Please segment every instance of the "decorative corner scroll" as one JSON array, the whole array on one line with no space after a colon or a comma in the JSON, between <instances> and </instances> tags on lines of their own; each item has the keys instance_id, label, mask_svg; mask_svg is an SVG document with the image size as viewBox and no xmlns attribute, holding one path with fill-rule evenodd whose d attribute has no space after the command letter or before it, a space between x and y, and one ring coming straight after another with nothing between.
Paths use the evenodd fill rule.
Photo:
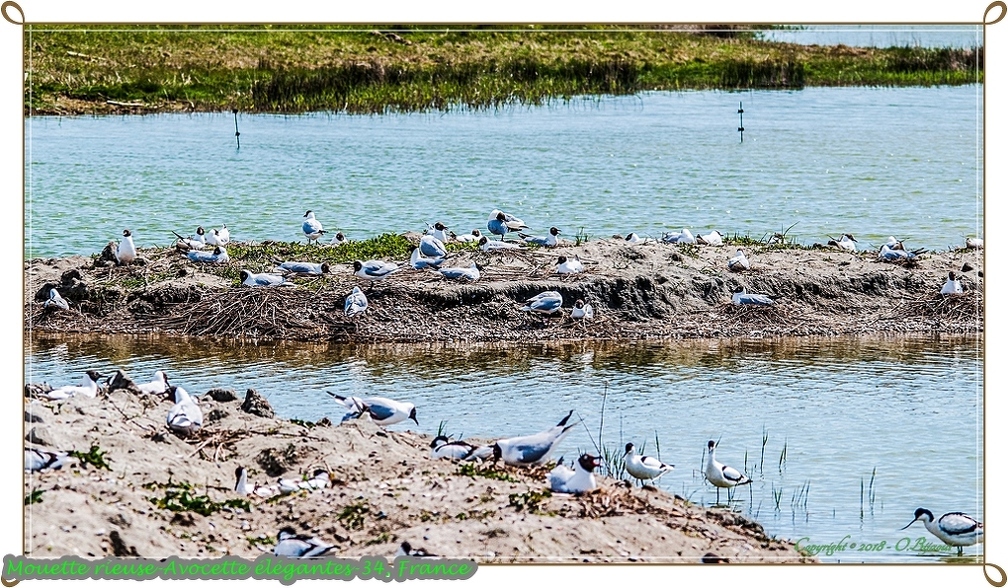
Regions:
<instances>
[{"instance_id":1,"label":"decorative corner scroll","mask_svg":"<svg viewBox=\"0 0 1008 588\"><path fill-rule=\"evenodd\" d=\"M22 26L25 24L25 17L22 9L15 1L7 0L0 5L0 12L5 20L12 24ZM14 19L10 13L12 7L20 16L20 21ZM9 585L4 581L4 586L13 586L13 584ZM1000 2L1001 6L1004 7L1004 3Z\"/></svg>"},{"instance_id":2,"label":"decorative corner scroll","mask_svg":"<svg viewBox=\"0 0 1008 588\"><path fill-rule=\"evenodd\" d=\"M996 0L989 5L985 11L983 21L983 25L992 25L997 23L1004 19L1008 10L1008 6L1003 0ZM994 8L1000 8L999 12L994 20L988 20L988 16ZM1001 575L1004 575L1003 570Z\"/></svg>"},{"instance_id":3,"label":"decorative corner scroll","mask_svg":"<svg viewBox=\"0 0 1008 588\"><path fill-rule=\"evenodd\" d=\"M983 570L985 577L990 584L996 588L1004 587L1008 580L1008 575L1006 575L1005 570L999 566L995 564L985 562L983 565ZM999 580L993 579L988 573L987 567L995 569L1000 576ZM1003 2L996 2L1002 5L1002 9L1005 6ZM1002 19L1004 16L1004 12L1002 12Z\"/></svg>"},{"instance_id":4,"label":"decorative corner scroll","mask_svg":"<svg viewBox=\"0 0 1008 588\"><path fill-rule=\"evenodd\" d=\"M1 576L0 577L0 584L8 588L15 586L20 583L20 580L18 579L9 580ZM4 11L4 15L6 19L6 3L0 10ZM9 4L13 4L13 2L9 2Z\"/></svg>"}]
</instances>

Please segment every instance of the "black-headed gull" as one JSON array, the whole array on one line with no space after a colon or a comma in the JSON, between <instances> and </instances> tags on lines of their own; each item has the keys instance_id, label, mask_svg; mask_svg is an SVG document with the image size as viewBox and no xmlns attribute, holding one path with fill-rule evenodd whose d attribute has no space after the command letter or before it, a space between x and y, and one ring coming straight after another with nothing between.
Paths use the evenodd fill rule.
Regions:
<instances>
[{"instance_id":1,"label":"black-headed gull","mask_svg":"<svg viewBox=\"0 0 1008 588\"><path fill-rule=\"evenodd\" d=\"M268 498L278 494L280 490L275 486L261 486L256 483L249 484L246 468L240 466L235 469L236 481L235 490L239 495L244 496L253 495L262 498Z\"/></svg>"},{"instance_id":2,"label":"black-headed gull","mask_svg":"<svg viewBox=\"0 0 1008 588\"><path fill-rule=\"evenodd\" d=\"M413 548L411 544L407 541L403 541L397 550L395 557L409 557L413 558L440 557L434 554L433 554L422 548Z\"/></svg>"},{"instance_id":3,"label":"black-headed gull","mask_svg":"<svg viewBox=\"0 0 1008 588\"><path fill-rule=\"evenodd\" d=\"M655 458L648 456L642 456L634 452L634 447L633 443L627 443L625 447L624 461L626 472L635 478L643 481L655 479L668 472L674 469L674 465L666 464Z\"/></svg>"},{"instance_id":4,"label":"black-headed gull","mask_svg":"<svg viewBox=\"0 0 1008 588\"><path fill-rule=\"evenodd\" d=\"M575 467L571 470L560 464L550 472L548 479L551 491L561 493L582 494L597 489L597 484L593 471L602 464L600 457L583 453L575 463Z\"/></svg>"},{"instance_id":5,"label":"black-headed gull","mask_svg":"<svg viewBox=\"0 0 1008 588\"><path fill-rule=\"evenodd\" d=\"M749 270L751 266L749 261L741 248L738 248L735 255L728 260L728 269L733 272L740 272Z\"/></svg>"},{"instance_id":6,"label":"black-headed gull","mask_svg":"<svg viewBox=\"0 0 1008 588\"><path fill-rule=\"evenodd\" d=\"M69 454L62 452L53 452L35 448L30 448L26 447L24 450L25 456L24 470L30 472L61 469Z\"/></svg>"},{"instance_id":7,"label":"black-headed gull","mask_svg":"<svg viewBox=\"0 0 1008 588\"><path fill-rule=\"evenodd\" d=\"M547 430L535 434L497 440L493 445L494 460L502 459L507 465L538 465L546 462L551 452L566 436L577 423L567 424L573 413L572 409L558 424Z\"/></svg>"},{"instance_id":8,"label":"black-headed gull","mask_svg":"<svg viewBox=\"0 0 1008 588\"><path fill-rule=\"evenodd\" d=\"M288 281L286 277L276 274L252 273L246 270L240 270L240 277L242 284L248 287L267 287L290 286L295 286L294 282Z\"/></svg>"},{"instance_id":9,"label":"black-headed gull","mask_svg":"<svg viewBox=\"0 0 1008 588\"><path fill-rule=\"evenodd\" d=\"M719 502L719 492L720 488L729 488L741 485L749 484L752 480L744 474L729 466L722 464L715 459L715 449L716 445L715 441L709 440L707 447L707 453L704 472L706 479L718 489L717 499Z\"/></svg>"},{"instance_id":10,"label":"black-headed gull","mask_svg":"<svg viewBox=\"0 0 1008 588\"><path fill-rule=\"evenodd\" d=\"M496 209L491 212L488 218L487 227L489 231L493 234L501 236L502 241L507 232L515 232L529 228L522 220L508 213Z\"/></svg>"},{"instance_id":11,"label":"black-headed gull","mask_svg":"<svg viewBox=\"0 0 1008 588\"><path fill-rule=\"evenodd\" d=\"M315 242L326 232L323 228L321 222L317 220L313 211L309 210L304 214L304 221L302 225L302 229L304 234L310 242Z\"/></svg>"},{"instance_id":12,"label":"black-headed gull","mask_svg":"<svg viewBox=\"0 0 1008 588\"><path fill-rule=\"evenodd\" d=\"M635 232L631 232L626 235L624 239L626 243L634 245L644 243L646 239L639 237Z\"/></svg>"},{"instance_id":13,"label":"black-headed gull","mask_svg":"<svg viewBox=\"0 0 1008 588\"><path fill-rule=\"evenodd\" d=\"M330 487L332 480L330 473L324 469L315 469L311 478L305 479L286 479L282 478L278 479L278 488L281 494L288 494L300 490L305 490L312 491Z\"/></svg>"},{"instance_id":14,"label":"black-headed gull","mask_svg":"<svg viewBox=\"0 0 1008 588\"><path fill-rule=\"evenodd\" d=\"M558 257L557 264L556 273L561 274L572 274L584 272L584 266L577 255L572 259L568 258L565 256Z\"/></svg>"},{"instance_id":15,"label":"black-headed gull","mask_svg":"<svg viewBox=\"0 0 1008 588\"><path fill-rule=\"evenodd\" d=\"M963 288L961 282L956 277L954 272L950 271L947 280L940 291L940 295L954 295L963 294Z\"/></svg>"},{"instance_id":16,"label":"black-headed gull","mask_svg":"<svg viewBox=\"0 0 1008 588\"><path fill-rule=\"evenodd\" d=\"M191 261L201 263L228 263L230 260L227 250L220 246L215 246L214 251L206 251L192 250L187 252L187 258Z\"/></svg>"},{"instance_id":17,"label":"black-headed gull","mask_svg":"<svg viewBox=\"0 0 1008 588\"><path fill-rule=\"evenodd\" d=\"M574 319L593 320L594 316L594 310L592 305L586 303L582 300L578 299L571 311L571 318Z\"/></svg>"},{"instance_id":18,"label":"black-headed gull","mask_svg":"<svg viewBox=\"0 0 1008 588\"><path fill-rule=\"evenodd\" d=\"M475 229L469 234L457 235L451 234L457 241L465 243L470 242L477 242L482 236L479 229Z\"/></svg>"},{"instance_id":19,"label":"black-headed gull","mask_svg":"<svg viewBox=\"0 0 1008 588\"><path fill-rule=\"evenodd\" d=\"M55 308L63 310L69 310L69 304L59 293L55 287L52 287L49 292L49 296L43 305L44 308Z\"/></svg>"},{"instance_id":20,"label":"black-headed gull","mask_svg":"<svg viewBox=\"0 0 1008 588\"><path fill-rule=\"evenodd\" d=\"M552 314L559 311L563 303L562 297L558 291L548 291L537 295L527 300L525 305L520 309L524 311L530 311L545 314Z\"/></svg>"},{"instance_id":21,"label":"black-headed gull","mask_svg":"<svg viewBox=\"0 0 1008 588\"><path fill-rule=\"evenodd\" d=\"M748 293L743 286L739 286L734 289L732 296L732 305L773 305L774 301L767 296L762 294Z\"/></svg>"},{"instance_id":22,"label":"black-headed gull","mask_svg":"<svg viewBox=\"0 0 1008 588\"><path fill-rule=\"evenodd\" d=\"M313 558L328 555L334 549L336 545L326 543L313 537L305 535L298 535L294 528L289 526L281 529L277 535L277 543L273 549L274 556L292 558Z\"/></svg>"},{"instance_id":23,"label":"black-headed gull","mask_svg":"<svg viewBox=\"0 0 1008 588\"><path fill-rule=\"evenodd\" d=\"M125 229L122 234L123 238L119 243L116 250L116 254L117 262L121 265L129 264L135 260L137 256L137 250L133 241L132 233L129 229Z\"/></svg>"},{"instance_id":24,"label":"black-headed gull","mask_svg":"<svg viewBox=\"0 0 1008 588\"><path fill-rule=\"evenodd\" d=\"M181 386L175 386L174 390L169 389L168 394L174 393L174 399L175 403L169 411L166 418L166 423L171 430L181 435L188 435L193 433L201 427L203 418L202 412L199 406Z\"/></svg>"},{"instance_id":25,"label":"black-headed gull","mask_svg":"<svg viewBox=\"0 0 1008 588\"><path fill-rule=\"evenodd\" d=\"M448 279L465 280L472 281L474 282L480 280L480 269L474 261L468 268L456 267L438 269L441 275Z\"/></svg>"},{"instance_id":26,"label":"black-headed gull","mask_svg":"<svg viewBox=\"0 0 1008 588\"><path fill-rule=\"evenodd\" d=\"M207 245L217 247L224 247L230 243L230 234L229 230L226 226L226 224L222 224L221 229L212 229L211 232L205 235L205 240Z\"/></svg>"},{"instance_id":27,"label":"black-headed gull","mask_svg":"<svg viewBox=\"0 0 1008 588\"><path fill-rule=\"evenodd\" d=\"M340 402L351 412L361 414L367 413L373 422L382 426L386 426L394 424L410 419L419 425L416 415L416 409L413 403L398 401L382 397L375 397L361 398L352 396L346 397L327 391L328 394Z\"/></svg>"},{"instance_id":28,"label":"black-headed gull","mask_svg":"<svg viewBox=\"0 0 1008 588\"><path fill-rule=\"evenodd\" d=\"M159 370L155 371L153 381L137 385L137 387L141 392L151 394L164 394L169 388L168 378L165 372Z\"/></svg>"},{"instance_id":29,"label":"black-headed gull","mask_svg":"<svg viewBox=\"0 0 1008 588\"><path fill-rule=\"evenodd\" d=\"M543 237L531 236L520 233L519 234L527 244L533 244L545 247L557 247L560 243L559 236L561 232L557 227L551 227L547 236Z\"/></svg>"},{"instance_id":30,"label":"black-headed gull","mask_svg":"<svg viewBox=\"0 0 1008 588\"><path fill-rule=\"evenodd\" d=\"M330 243L332 245L337 245L337 246L349 243L349 239L340 231L335 234L332 239Z\"/></svg>"},{"instance_id":31,"label":"black-headed gull","mask_svg":"<svg viewBox=\"0 0 1008 588\"><path fill-rule=\"evenodd\" d=\"M286 261L281 263L277 266L280 270L303 276L321 275L330 273L330 266L327 262L318 263Z\"/></svg>"},{"instance_id":32,"label":"black-headed gull","mask_svg":"<svg viewBox=\"0 0 1008 588\"><path fill-rule=\"evenodd\" d=\"M362 262L358 260L353 262L354 272L357 276L371 281L382 280L400 269L398 265L394 263L377 260L370 260Z\"/></svg>"},{"instance_id":33,"label":"black-headed gull","mask_svg":"<svg viewBox=\"0 0 1008 588\"><path fill-rule=\"evenodd\" d=\"M94 370L88 370L85 375L81 384L76 386L72 385L63 386L49 391L43 395L50 400L64 400L77 395L87 396L93 398L97 396L98 386L98 381L103 375Z\"/></svg>"},{"instance_id":34,"label":"black-headed gull","mask_svg":"<svg viewBox=\"0 0 1008 588\"><path fill-rule=\"evenodd\" d=\"M965 240L965 245L967 249L983 249L983 239L978 237L967 237Z\"/></svg>"},{"instance_id":35,"label":"black-headed gull","mask_svg":"<svg viewBox=\"0 0 1008 588\"><path fill-rule=\"evenodd\" d=\"M687 228L683 228L681 232L675 232L667 233L663 236L663 240L665 243L696 244L696 239L691 232Z\"/></svg>"},{"instance_id":36,"label":"black-headed gull","mask_svg":"<svg viewBox=\"0 0 1008 588\"><path fill-rule=\"evenodd\" d=\"M425 231L425 235L431 236L443 243L447 243L451 239L451 234L446 225L439 221Z\"/></svg>"},{"instance_id":37,"label":"black-headed gull","mask_svg":"<svg viewBox=\"0 0 1008 588\"><path fill-rule=\"evenodd\" d=\"M360 314L366 311L368 304L367 298L358 286L354 286L353 291L345 298L344 308L345 316L350 317Z\"/></svg>"},{"instance_id":38,"label":"black-headed gull","mask_svg":"<svg viewBox=\"0 0 1008 588\"><path fill-rule=\"evenodd\" d=\"M425 235L420 238L418 248L421 254L430 258L441 258L447 256L447 251L445 247L445 243L431 235Z\"/></svg>"},{"instance_id":39,"label":"black-headed gull","mask_svg":"<svg viewBox=\"0 0 1008 588\"><path fill-rule=\"evenodd\" d=\"M918 507L914 514L914 519L901 530L908 528L917 521L922 521L928 531L947 545L957 547L958 555L962 556L962 547L973 545L983 540L984 532L982 523L961 512L953 512L947 513L936 519L930 510Z\"/></svg>"}]
</instances>

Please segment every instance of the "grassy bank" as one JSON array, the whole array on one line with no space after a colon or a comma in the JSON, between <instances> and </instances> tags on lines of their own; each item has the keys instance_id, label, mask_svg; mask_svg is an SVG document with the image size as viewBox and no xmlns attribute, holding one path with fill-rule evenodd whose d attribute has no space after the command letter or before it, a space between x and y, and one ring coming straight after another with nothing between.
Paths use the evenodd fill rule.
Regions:
<instances>
[{"instance_id":1,"label":"grassy bank","mask_svg":"<svg viewBox=\"0 0 1008 588\"><path fill-rule=\"evenodd\" d=\"M749 31L605 28L481 27L463 30L392 26L387 28L324 26L160 27L33 25L26 29L26 114L241 110L247 112L295 112L322 111L369 113L447 110L458 107L493 108L509 104L535 104L587 94L629 94L645 90L799 88L807 86L964 84L982 81L983 53L967 49L867 48L804 46L760 41Z\"/></svg>"}]
</instances>

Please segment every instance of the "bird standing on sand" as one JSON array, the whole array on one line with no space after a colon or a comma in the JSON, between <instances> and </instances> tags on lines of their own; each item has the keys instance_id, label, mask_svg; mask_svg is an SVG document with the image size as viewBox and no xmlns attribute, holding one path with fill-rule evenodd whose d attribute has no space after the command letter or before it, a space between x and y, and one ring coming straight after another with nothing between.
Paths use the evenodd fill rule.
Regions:
<instances>
[{"instance_id":1,"label":"bird standing on sand","mask_svg":"<svg viewBox=\"0 0 1008 588\"><path fill-rule=\"evenodd\" d=\"M492 234L501 236L501 241L508 232L517 232L523 229L529 228L522 220L508 213L505 213L495 208L488 217L487 228Z\"/></svg>"},{"instance_id":2,"label":"bird standing on sand","mask_svg":"<svg viewBox=\"0 0 1008 588\"><path fill-rule=\"evenodd\" d=\"M310 242L316 242L325 232L321 223L321 222L316 219L313 211L309 210L303 215L305 219L302 225L302 229L304 234Z\"/></svg>"},{"instance_id":3,"label":"bird standing on sand","mask_svg":"<svg viewBox=\"0 0 1008 588\"><path fill-rule=\"evenodd\" d=\"M963 288L961 282L956 277L954 272L950 271L947 280L940 291L940 295L956 295L963 294Z\"/></svg>"},{"instance_id":4,"label":"bird standing on sand","mask_svg":"<svg viewBox=\"0 0 1008 588\"><path fill-rule=\"evenodd\" d=\"M567 424L573 413L572 409L558 424L545 431L535 434L498 440L493 445L494 460L503 459L506 464L527 466L544 464L553 450L578 423Z\"/></svg>"},{"instance_id":5,"label":"bird standing on sand","mask_svg":"<svg viewBox=\"0 0 1008 588\"><path fill-rule=\"evenodd\" d=\"M59 293L55 287L52 287L49 292L49 296L43 305L43 308L55 308L63 310L69 310L69 304Z\"/></svg>"},{"instance_id":6,"label":"bird standing on sand","mask_svg":"<svg viewBox=\"0 0 1008 588\"><path fill-rule=\"evenodd\" d=\"M717 488L717 499L719 502L719 492L720 488L731 488L740 485L750 484L752 480L732 467L722 464L715 459L715 449L716 445L715 441L709 440L707 448L707 457L704 472L706 479Z\"/></svg>"},{"instance_id":7,"label":"bird standing on sand","mask_svg":"<svg viewBox=\"0 0 1008 588\"><path fill-rule=\"evenodd\" d=\"M134 244L132 234L129 229L125 229L122 234L123 238L118 245L116 251L116 257L118 265L123 265L131 263L137 258L137 250Z\"/></svg>"},{"instance_id":8,"label":"bird standing on sand","mask_svg":"<svg viewBox=\"0 0 1008 588\"><path fill-rule=\"evenodd\" d=\"M360 314L366 311L368 304L367 298L358 286L355 286L352 291L345 300L344 308L345 316L350 317Z\"/></svg>"},{"instance_id":9,"label":"bird standing on sand","mask_svg":"<svg viewBox=\"0 0 1008 588\"><path fill-rule=\"evenodd\" d=\"M962 512L953 512L944 514L936 520L930 509L918 508L914 514L916 518L900 530L908 528L915 522L922 521L926 529L933 535L941 540L947 545L957 547L958 555L962 555L964 546L973 545L983 540L983 524Z\"/></svg>"},{"instance_id":10,"label":"bird standing on sand","mask_svg":"<svg viewBox=\"0 0 1008 588\"><path fill-rule=\"evenodd\" d=\"M656 479L662 475L674 469L673 465L663 463L658 459L648 456L642 456L634 452L634 447L633 443L627 443L625 447L624 462L626 471L632 476L637 479L643 481Z\"/></svg>"},{"instance_id":11,"label":"bird standing on sand","mask_svg":"<svg viewBox=\"0 0 1008 588\"><path fill-rule=\"evenodd\" d=\"M202 412L199 406L181 386L174 386L174 399L175 403L169 411L166 420L168 427L173 431L184 436L192 434L201 427L203 418ZM169 389L167 393L171 394L173 389Z\"/></svg>"}]
</instances>

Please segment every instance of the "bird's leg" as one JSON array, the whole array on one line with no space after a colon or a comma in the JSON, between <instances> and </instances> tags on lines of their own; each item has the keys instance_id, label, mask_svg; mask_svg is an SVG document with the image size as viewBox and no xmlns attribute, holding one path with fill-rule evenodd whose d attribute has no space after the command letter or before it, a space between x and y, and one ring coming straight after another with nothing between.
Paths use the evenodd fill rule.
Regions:
<instances>
[{"instance_id":1,"label":"bird's leg","mask_svg":"<svg viewBox=\"0 0 1008 588\"><path fill-rule=\"evenodd\" d=\"M963 554L963 548L960 546L958 546L958 556L962 556Z\"/></svg>"}]
</instances>

